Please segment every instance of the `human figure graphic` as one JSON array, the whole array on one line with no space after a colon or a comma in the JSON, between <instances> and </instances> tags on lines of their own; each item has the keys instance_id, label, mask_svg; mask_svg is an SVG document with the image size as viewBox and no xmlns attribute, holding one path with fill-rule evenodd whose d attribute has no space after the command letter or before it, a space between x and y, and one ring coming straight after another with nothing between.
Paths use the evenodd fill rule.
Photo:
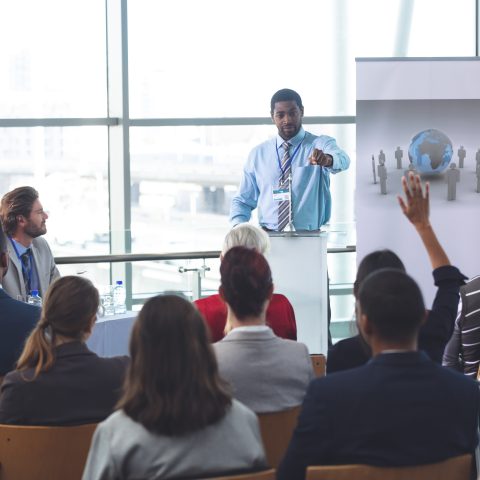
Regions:
<instances>
[{"instance_id":1,"label":"human figure graphic","mask_svg":"<svg viewBox=\"0 0 480 480\"><path fill-rule=\"evenodd\" d=\"M399 147L401 146L397 146L397 148L395 151L395 158L397 162L397 169L401 169L402 167L403 150Z\"/></svg>"},{"instance_id":2,"label":"human figure graphic","mask_svg":"<svg viewBox=\"0 0 480 480\"><path fill-rule=\"evenodd\" d=\"M385 159L381 160L380 161L380 156L379 159L380 163L378 166L378 175L380 182L380 188L381 194L387 194L387 189L386 185L387 179L387 170L385 164Z\"/></svg>"},{"instance_id":3,"label":"human figure graphic","mask_svg":"<svg viewBox=\"0 0 480 480\"><path fill-rule=\"evenodd\" d=\"M372 163L373 179L373 183L376 184L377 182L376 176L375 161L373 153L372 156Z\"/></svg>"},{"instance_id":4,"label":"human figure graphic","mask_svg":"<svg viewBox=\"0 0 480 480\"><path fill-rule=\"evenodd\" d=\"M379 165L384 165L386 160L386 157L384 152L382 151L384 150L380 150L380 152L378 158Z\"/></svg>"},{"instance_id":5,"label":"human figure graphic","mask_svg":"<svg viewBox=\"0 0 480 480\"><path fill-rule=\"evenodd\" d=\"M457 152L459 160L459 168L463 168L464 166L464 162L466 155L466 151L462 144Z\"/></svg>"},{"instance_id":6,"label":"human figure graphic","mask_svg":"<svg viewBox=\"0 0 480 480\"><path fill-rule=\"evenodd\" d=\"M411 172L415 175L417 175L418 174L413 163L410 163L408 167L404 172L404 176L408 184L410 176L410 172Z\"/></svg>"},{"instance_id":7,"label":"human figure graphic","mask_svg":"<svg viewBox=\"0 0 480 480\"><path fill-rule=\"evenodd\" d=\"M452 201L456 199L456 185L460 180L460 170L456 168L456 164L451 162L449 170L447 170L445 179L448 187L447 198L448 201Z\"/></svg>"}]
</instances>

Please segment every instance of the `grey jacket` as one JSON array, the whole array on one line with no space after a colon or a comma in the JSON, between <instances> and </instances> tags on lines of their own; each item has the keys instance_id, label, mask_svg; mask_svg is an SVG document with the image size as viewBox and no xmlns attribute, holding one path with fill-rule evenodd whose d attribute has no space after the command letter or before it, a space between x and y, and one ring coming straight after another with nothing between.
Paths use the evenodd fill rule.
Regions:
<instances>
[{"instance_id":1,"label":"grey jacket","mask_svg":"<svg viewBox=\"0 0 480 480\"><path fill-rule=\"evenodd\" d=\"M231 408L220 421L196 432L176 437L172 437L151 433L140 424L134 421L120 410L114 413L98 426L94 435L83 476L83 480L112 480L145 479L152 480L182 478L197 478L224 472L257 469L267 466L257 420L254 413L233 399Z\"/></svg>"},{"instance_id":2,"label":"grey jacket","mask_svg":"<svg viewBox=\"0 0 480 480\"><path fill-rule=\"evenodd\" d=\"M238 331L234 329L223 339L213 345L218 361L220 375L232 385L234 397L257 413L280 411L296 406L302 403L308 385L314 377L313 368L307 347L303 344L298 342L279 338L270 329L263 331Z\"/></svg>"},{"instance_id":3,"label":"grey jacket","mask_svg":"<svg viewBox=\"0 0 480 480\"><path fill-rule=\"evenodd\" d=\"M60 274L55 264L53 256L49 246L45 239L40 236L34 239L32 243L32 254L39 280L40 286L39 294L43 299L51 282L60 276ZM17 300L20 295L25 302L27 297L27 293L25 288L22 271L21 262L18 258L10 240L7 239L7 246L10 260L8 270L2 282L4 290L13 298Z\"/></svg>"}]
</instances>

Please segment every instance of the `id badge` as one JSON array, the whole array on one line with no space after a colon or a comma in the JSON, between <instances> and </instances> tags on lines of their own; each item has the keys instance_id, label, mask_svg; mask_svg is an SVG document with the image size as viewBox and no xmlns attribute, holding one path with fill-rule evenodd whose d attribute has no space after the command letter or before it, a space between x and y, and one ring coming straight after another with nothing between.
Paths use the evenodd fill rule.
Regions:
<instances>
[{"instance_id":1,"label":"id badge","mask_svg":"<svg viewBox=\"0 0 480 480\"><path fill-rule=\"evenodd\" d=\"M291 196L290 195L290 190L287 188L276 188L278 189L273 188L273 199L275 202L290 201Z\"/></svg>"}]
</instances>

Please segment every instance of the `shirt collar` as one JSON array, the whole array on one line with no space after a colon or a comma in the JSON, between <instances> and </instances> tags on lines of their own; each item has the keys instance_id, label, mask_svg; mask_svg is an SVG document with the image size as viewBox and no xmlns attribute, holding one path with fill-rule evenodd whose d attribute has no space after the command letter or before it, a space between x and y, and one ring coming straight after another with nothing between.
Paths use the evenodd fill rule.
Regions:
<instances>
[{"instance_id":1,"label":"shirt collar","mask_svg":"<svg viewBox=\"0 0 480 480\"><path fill-rule=\"evenodd\" d=\"M294 147L298 146L302 141L305 135L305 132L302 126L299 131L295 136L288 140L289 143ZM281 146L285 141L277 132L276 140L276 144L277 148L281 147Z\"/></svg>"},{"instance_id":2,"label":"shirt collar","mask_svg":"<svg viewBox=\"0 0 480 480\"><path fill-rule=\"evenodd\" d=\"M22 244L16 241L15 239L11 238L11 240L14 244L17 250L19 256L22 256L30 247L31 249L31 245L28 247L26 247Z\"/></svg>"},{"instance_id":3,"label":"shirt collar","mask_svg":"<svg viewBox=\"0 0 480 480\"><path fill-rule=\"evenodd\" d=\"M243 326L237 327L233 329L228 333L235 332L260 332L267 331L271 328L265 325L253 325L251 326Z\"/></svg>"}]
</instances>

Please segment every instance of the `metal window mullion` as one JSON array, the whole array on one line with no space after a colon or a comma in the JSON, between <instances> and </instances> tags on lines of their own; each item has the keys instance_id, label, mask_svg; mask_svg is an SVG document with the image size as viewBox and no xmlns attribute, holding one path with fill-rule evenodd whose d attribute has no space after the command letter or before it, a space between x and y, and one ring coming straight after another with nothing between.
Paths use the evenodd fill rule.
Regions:
<instances>
[{"instance_id":1,"label":"metal window mullion","mask_svg":"<svg viewBox=\"0 0 480 480\"><path fill-rule=\"evenodd\" d=\"M128 39L127 0L106 0L107 59L107 109L109 118L119 118L118 124L108 126L109 166L108 171L110 226L110 254L116 254L131 253L131 214L130 191L129 114L128 57ZM122 279L125 283L127 298L127 308L131 308L132 290L132 274L131 263L116 263L111 265L111 282Z\"/></svg>"}]
</instances>

